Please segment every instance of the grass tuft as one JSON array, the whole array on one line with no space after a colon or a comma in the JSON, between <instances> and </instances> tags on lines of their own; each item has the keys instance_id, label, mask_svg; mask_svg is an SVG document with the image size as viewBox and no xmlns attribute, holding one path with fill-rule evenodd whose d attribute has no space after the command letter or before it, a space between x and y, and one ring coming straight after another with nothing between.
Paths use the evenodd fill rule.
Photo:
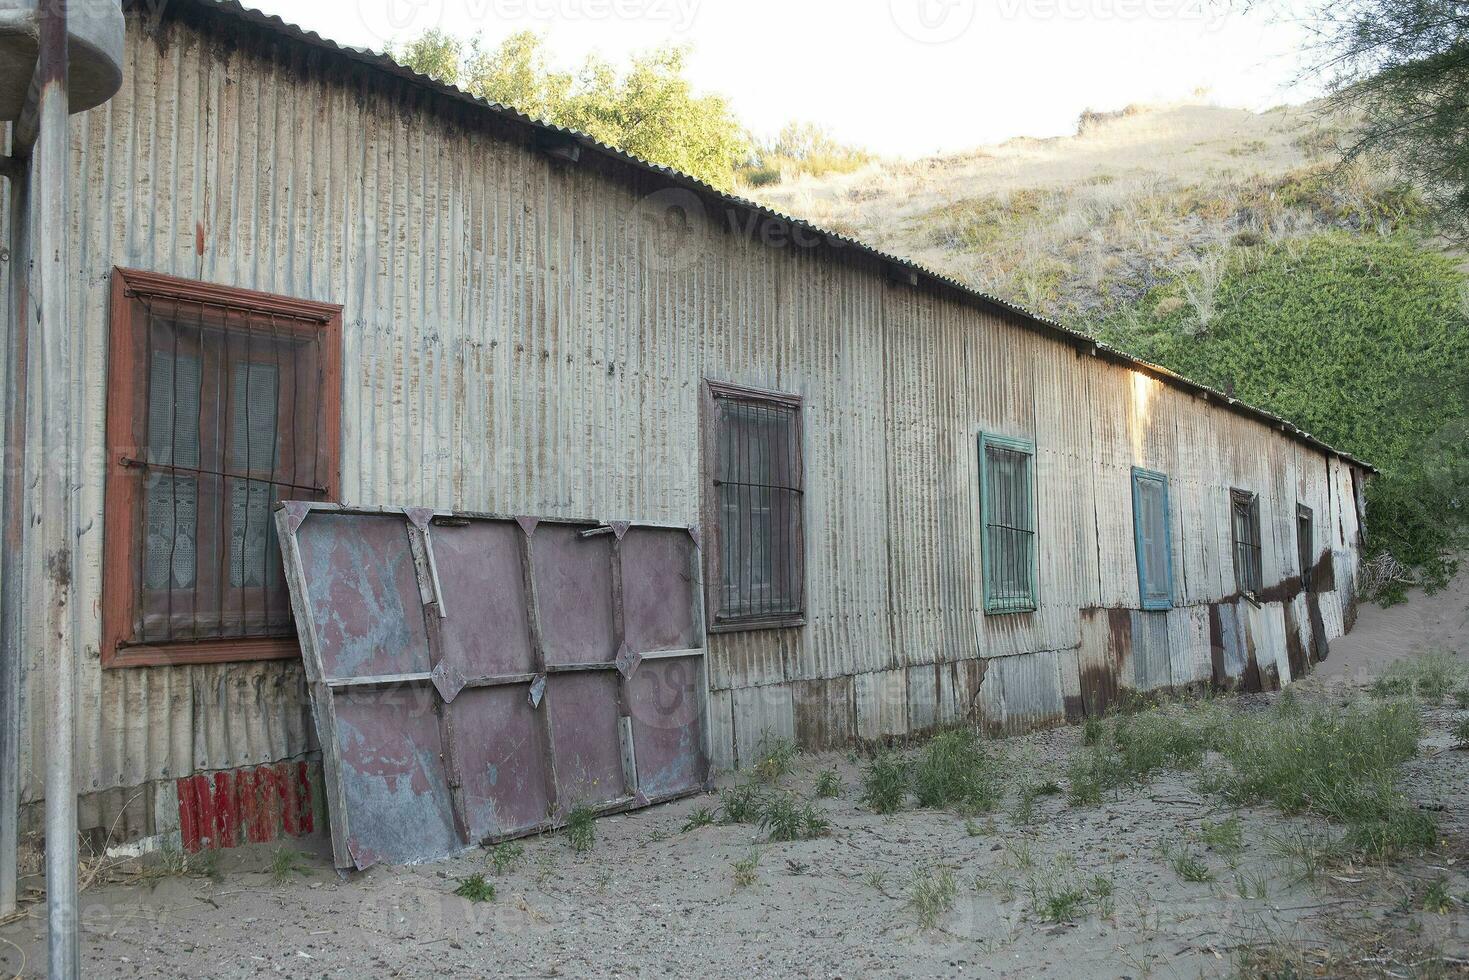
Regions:
<instances>
[{"instance_id":1,"label":"grass tuft","mask_svg":"<svg viewBox=\"0 0 1469 980\"><path fill-rule=\"evenodd\" d=\"M709 807L699 807L691 813L682 828L682 832L686 833L699 828L709 826L715 823L715 814Z\"/></svg>"},{"instance_id":2,"label":"grass tuft","mask_svg":"<svg viewBox=\"0 0 1469 980\"><path fill-rule=\"evenodd\" d=\"M754 884L758 876L757 870L760 857L758 850L752 850L745 858L739 859L731 863L731 869L736 887L741 888Z\"/></svg>"},{"instance_id":3,"label":"grass tuft","mask_svg":"<svg viewBox=\"0 0 1469 980\"><path fill-rule=\"evenodd\" d=\"M913 769L912 776L912 789L919 806L930 808L955 808L965 813L980 813L992 810L1000 798L1002 785L997 764L985 752L976 733L966 730L942 733L926 744Z\"/></svg>"},{"instance_id":4,"label":"grass tuft","mask_svg":"<svg viewBox=\"0 0 1469 980\"><path fill-rule=\"evenodd\" d=\"M914 869L909 887L907 904L915 913L920 928L927 930L935 928L946 913L952 908L957 890L954 876L948 868L934 869Z\"/></svg>"},{"instance_id":5,"label":"grass tuft","mask_svg":"<svg viewBox=\"0 0 1469 980\"><path fill-rule=\"evenodd\" d=\"M1237 816L1232 816L1216 823L1208 821L1202 823L1199 836L1202 843L1210 849L1227 856L1238 854L1243 850L1243 827L1241 819Z\"/></svg>"},{"instance_id":6,"label":"grass tuft","mask_svg":"<svg viewBox=\"0 0 1469 980\"><path fill-rule=\"evenodd\" d=\"M275 849L272 855L270 874L272 882L279 885L285 883L293 874L306 876L310 874L310 870L301 863L301 854L289 848L280 847ZM212 873L209 877L215 877Z\"/></svg>"},{"instance_id":7,"label":"grass tuft","mask_svg":"<svg viewBox=\"0 0 1469 980\"><path fill-rule=\"evenodd\" d=\"M787 793L778 793L765 799L758 821L761 829L768 832L770 840L774 842L786 842L824 837L830 831L830 824L816 809L813 803L800 804L794 795Z\"/></svg>"},{"instance_id":8,"label":"grass tuft","mask_svg":"<svg viewBox=\"0 0 1469 980\"><path fill-rule=\"evenodd\" d=\"M1189 882L1202 883L1214 880L1214 874L1203 860L1189 849L1170 849L1165 850L1165 857L1170 866L1180 879Z\"/></svg>"},{"instance_id":9,"label":"grass tuft","mask_svg":"<svg viewBox=\"0 0 1469 980\"><path fill-rule=\"evenodd\" d=\"M878 814L891 814L901 810L906 799L909 783L909 770L905 760L894 753L884 752L875 757L863 771L861 803Z\"/></svg>"},{"instance_id":10,"label":"grass tuft","mask_svg":"<svg viewBox=\"0 0 1469 980\"><path fill-rule=\"evenodd\" d=\"M1445 650L1434 650L1417 657L1392 663L1374 683L1371 689L1373 694L1379 697L1393 697L1416 696L1426 702L1436 704L1451 693L1455 687L1469 680L1469 666Z\"/></svg>"},{"instance_id":11,"label":"grass tuft","mask_svg":"<svg viewBox=\"0 0 1469 980\"><path fill-rule=\"evenodd\" d=\"M763 796L758 786L746 783L730 787L721 792L719 809L724 823L731 824L741 824L754 823L759 819L763 805Z\"/></svg>"},{"instance_id":12,"label":"grass tuft","mask_svg":"<svg viewBox=\"0 0 1469 980\"><path fill-rule=\"evenodd\" d=\"M758 759L753 768L754 777L762 782L773 785L793 770L797 751L795 743L790 739L768 733L761 738L757 748Z\"/></svg>"},{"instance_id":13,"label":"grass tuft","mask_svg":"<svg viewBox=\"0 0 1469 980\"><path fill-rule=\"evenodd\" d=\"M818 773L815 788L816 795L821 798L833 798L838 797L842 794L844 787L839 774L835 768L828 768Z\"/></svg>"}]
</instances>

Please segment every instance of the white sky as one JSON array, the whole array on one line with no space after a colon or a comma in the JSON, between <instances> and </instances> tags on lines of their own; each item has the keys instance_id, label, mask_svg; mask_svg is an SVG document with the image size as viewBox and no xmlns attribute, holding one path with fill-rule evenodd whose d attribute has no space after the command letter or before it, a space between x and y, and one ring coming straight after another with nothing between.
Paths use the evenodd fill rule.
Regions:
<instances>
[{"instance_id":1,"label":"white sky","mask_svg":"<svg viewBox=\"0 0 1469 980\"><path fill-rule=\"evenodd\" d=\"M789 119L821 121L841 140L887 155L913 157L1024 136L1071 134L1081 110L1189 98L1200 88L1217 104L1261 109L1315 94L1293 86L1302 36L1297 28L1261 13L1231 13L1225 0L639 0L244 0L341 43L378 49L434 26L491 44L526 27L545 34L558 66L573 69L593 49L619 63L630 53L668 42L691 45L690 75L698 88L727 95L740 117L759 135L771 134Z\"/></svg>"}]
</instances>

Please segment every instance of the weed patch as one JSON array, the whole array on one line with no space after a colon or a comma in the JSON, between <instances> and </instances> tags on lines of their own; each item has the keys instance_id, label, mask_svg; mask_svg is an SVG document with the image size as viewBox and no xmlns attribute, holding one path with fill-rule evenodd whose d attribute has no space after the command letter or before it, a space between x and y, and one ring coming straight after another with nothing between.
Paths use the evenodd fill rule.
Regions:
<instances>
[{"instance_id":1,"label":"weed patch","mask_svg":"<svg viewBox=\"0 0 1469 980\"><path fill-rule=\"evenodd\" d=\"M517 866L524 856L524 846L518 842L507 842L494 847L489 854L489 864L494 874L503 875Z\"/></svg>"},{"instance_id":2,"label":"weed patch","mask_svg":"<svg viewBox=\"0 0 1469 980\"><path fill-rule=\"evenodd\" d=\"M460 880L454 894L475 903L491 901L495 898L496 892L495 886L487 880L482 873L476 873Z\"/></svg>"},{"instance_id":3,"label":"weed patch","mask_svg":"<svg viewBox=\"0 0 1469 980\"><path fill-rule=\"evenodd\" d=\"M576 853L583 854L590 852L595 844L595 811L588 804L578 804L570 812L565 830L567 841Z\"/></svg>"}]
</instances>

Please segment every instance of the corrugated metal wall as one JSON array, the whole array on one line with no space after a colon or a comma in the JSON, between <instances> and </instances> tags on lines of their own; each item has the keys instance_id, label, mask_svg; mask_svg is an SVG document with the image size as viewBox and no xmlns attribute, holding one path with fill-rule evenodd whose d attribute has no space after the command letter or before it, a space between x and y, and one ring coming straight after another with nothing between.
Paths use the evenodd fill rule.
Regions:
<instances>
[{"instance_id":1,"label":"corrugated metal wall","mask_svg":"<svg viewBox=\"0 0 1469 980\"><path fill-rule=\"evenodd\" d=\"M1279 630L1280 610L1238 609L1230 563L1228 487L1261 491L1267 583L1294 573L1293 517L1297 498L1315 508L1341 587L1321 609L1330 634L1349 620L1357 528L1350 469L1258 423L994 317L801 247L773 247L728 230L723 214L695 222L691 241L669 243L646 223L666 199L589 159L570 169L488 131L470 110L283 39L248 32L205 37L167 20L154 37L130 17L125 84L113 102L75 120L76 359L73 393L85 478L78 500L77 635L83 644L78 775L84 792L288 758L314 747L297 664L101 670L98 660L107 281L116 264L345 305L344 484L347 501L564 516L619 513L656 521L694 522L699 508L697 393L704 376L797 393L805 399L809 625L799 629L711 637L716 753L727 765L772 729L818 743L904 732L980 714L995 727L1048 722L1080 703L1086 678L1112 672L1124 687L1208 680L1212 665L1211 602L1248 619L1257 646ZM1038 455L1041 608L1032 616L982 615L976 437L981 430L1034 439ZM1128 473L1134 463L1170 474L1179 609L1127 621L1136 648L1115 649L1122 627L1105 608L1138 606ZM38 800L47 719L29 713L24 797ZM31 662L30 689L39 693L40 663Z\"/></svg>"}]
</instances>

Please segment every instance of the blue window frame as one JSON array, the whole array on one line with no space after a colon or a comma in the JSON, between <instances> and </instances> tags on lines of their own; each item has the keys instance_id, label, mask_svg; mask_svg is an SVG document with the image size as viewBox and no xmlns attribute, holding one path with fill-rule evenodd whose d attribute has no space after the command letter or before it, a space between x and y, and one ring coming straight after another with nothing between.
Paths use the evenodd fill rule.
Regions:
<instances>
[{"instance_id":1,"label":"blue window frame","mask_svg":"<svg viewBox=\"0 0 1469 980\"><path fill-rule=\"evenodd\" d=\"M1171 552L1171 531L1169 515L1169 485L1167 475L1135 466L1132 470L1132 491L1135 545L1141 603L1144 610L1164 610L1173 606Z\"/></svg>"},{"instance_id":2,"label":"blue window frame","mask_svg":"<svg viewBox=\"0 0 1469 980\"><path fill-rule=\"evenodd\" d=\"M1028 441L982 433L979 438L982 522L982 542L984 611L989 615L1035 611L1037 605L1036 534L1037 527L1034 484L1034 444Z\"/></svg>"}]
</instances>

